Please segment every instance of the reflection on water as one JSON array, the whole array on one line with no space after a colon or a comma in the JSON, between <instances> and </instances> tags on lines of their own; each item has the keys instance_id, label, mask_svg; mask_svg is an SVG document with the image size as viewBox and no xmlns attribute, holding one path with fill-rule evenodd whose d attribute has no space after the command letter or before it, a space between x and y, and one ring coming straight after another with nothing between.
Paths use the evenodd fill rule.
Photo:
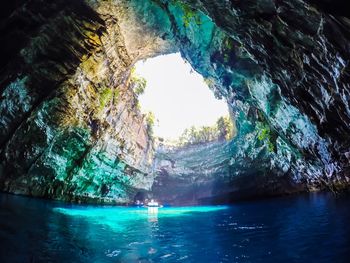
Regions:
<instances>
[{"instance_id":1,"label":"reflection on water","mask_svg":"<svg viewBox=\"0 0 350 263\"><path fill-rule=\"evenodd\" d=\"M148 211L148 222L153 223L159 222L158 221L158 213L155 213Z\"/></svg>"},{"instance_id":2,"label":"reflection on water","mask_svg":"<svg viewBox=\"0 0 350 263\"><path fill-rule=\"evenodd\" d=\"M331 196L323 194L273 199L253 202L239 203L232 206L187 207L161 208L157 214L150 213L144 208L106 207L70 205L54 202L0 194L0 262L347 262L350 255L350 212L348 208L349 198L335 199Z\"/></svg>"},{"instance_id":3,"label":"reflection on water","mask_svg":"<svg viewBox=\"0 0 350 263\"><path fill-rule=\"evenodd\" d=\"M109 227L115 231L125 231L125 229L134 220L135 224L139 224L147 220L150 222L157 222L159 217L163 218L185 216L190 216L194 213L198 213L211 212L225 209L229 206L209 206L187 207L171 207L159 209L158 213L150 212L147 208L139 207L91 207L76 206L68 208L57 207L52 209L54 213L59 213L73 217L89 220L90 223L97 224L101 224Z\"/></svg>"}]
</instances>

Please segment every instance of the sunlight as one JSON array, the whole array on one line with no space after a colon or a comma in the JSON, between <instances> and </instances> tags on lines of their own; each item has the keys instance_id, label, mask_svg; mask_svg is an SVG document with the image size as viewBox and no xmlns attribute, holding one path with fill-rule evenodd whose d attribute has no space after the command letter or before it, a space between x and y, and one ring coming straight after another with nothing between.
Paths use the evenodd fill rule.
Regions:
<instances>
[{"instance_id":1,"label":"sunlight","mask_svg":"<svg viewBox=\"0 0 350 263\"><path fill-rule=\"evenodd\" d=\"M154 128L154 136L161 137L170 140L177 139L183 132L187 128L213 125L219 117L229 115L227 105L225 101L216 99L213 93L205 83L203 77L192 69L189 63L185 62L179 53L152 58L145 61L141 61L136 64L136 74L146 79L147 85L144 94L140 95L139 99L142 112L145 113L150 111L154 113L156 119L158 120Z\"/></svg>"},{"instance_id":2,"label":"sunlight","mask_svg":"<svg viewBox=\"0 0 350 263\"><path fill-rule=\"evenodd\" d=\"M103 224L108 226L115 231L121 231L125 230L125 225L132 221L149 219L148 218L155 215L149 215L147 208L139 207L93 207L85 206L87 207L65 208L57 207L52 209L54 212L77 218L83 218L87 219L90 223L97 224ZM157 218L164 218L186 216L192 216L199 213L210 213L215 212L221 210L227 209L230 207L223 205L217 206L199 206L177 207L167 207L159 209L159 212L156 214Z\"/></svg>"}]
</instances>

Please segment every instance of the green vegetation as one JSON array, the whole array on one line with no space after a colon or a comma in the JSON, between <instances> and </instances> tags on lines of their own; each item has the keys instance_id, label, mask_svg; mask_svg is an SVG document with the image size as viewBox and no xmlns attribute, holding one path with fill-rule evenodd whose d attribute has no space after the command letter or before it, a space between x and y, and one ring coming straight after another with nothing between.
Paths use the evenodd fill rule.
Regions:
<instances>
[{"instance_id":1,"label":"green vegetation","mask_svg":"<svg viewBox=\"0 0 350 263\"><path fill-rule=\"evenodd\" d=\"M113 96L113 90L110 88L105 88L101 90L99 94L100 95L99 99L100 103L99 108L100 111L104 109L107 104L108 103L110 102Z\"/></svg>"},{"instance_id":2,"label":"green vegetation","mask_svg":"<svg viewBox=\"0 0 350 263\"><path fill-rule=\"evenodd\" d=\"M133 87L132 87L136 95L140 95L144 93L146 86L146 81L145 79L140 77L141 78L134 78L132 82Z\"/></svg>"},{"instance_id":3,"label":"green vegetation","mask_svg":"<svg viewBox=\"0 0 350 263\"><path fill-rule=\"evenodd\" d=\"M269 152L274 152L275 148L272 137L273 137L272 134L270 127L268 124L263 124L259 123L257 126L258 130L259 128L258 138L261 142L262 141L266 142L267 146Z\"/></svg>"},{"instance_id":4,"label":"green vegetation","mask_svg":"<svg viewBox=\"0 0 350 263\"><path fill-rule=\"evenodd\" d=\"M141 112L141 106L138 97L144 93L147 85L147 83L146 79L137 75L135 71L136 71L135 67L131 68L130 81L129 83L130 87L134 92L136 96L135 97L135 105L137 110ZM154 130L155 120L155 116L153 112L149 112L144 115L148 134L151 140L152 138L153 140Z\"/></svg>"},{"instance_id":5,"label":"green vegetation","mask_svg":"<svg viewBox=\"0 0 350 263\"><path fill-rule=\"evenodd\" d=\"M173 1L173 4L176 4L182 9L183 15L182 19L184 24L184 27L189 27L190 23L193 21L197 24L195 25L200 25L202 24L200 16L195 9L194 9L188 5L179 1Z\"/></svg>"},{"instance_id":6,"label":"green vegetation","mask_svg":"<svg viewBox=\"0 0 350 263\"><path fill-rule=\"evenodd\" d=\"M145 118L147 126L148 134L152 137L153 137L155 121L155 116L153 112L148 112L145 116Z\"/></svg>"},{"instance_id":7,"label":"green vegetation","mask_svg":"<svg viewBox=\"0 0 350 263\"><path fill-rule=\"evenodd\" d=\"M234 43L232 38L228 37L226 37L223 42L224 45L226 50L230 51L231 50L234 48Z\"/></svg>"},{"instance_id":8,"label":"green vegetation","mask_svg":"<svg viewBox=\"0 0 350 263\"><path fill-rule=\"evenodd\" d=\"M229 116L225 116L227 117L220 117L217 121L218 136L219 140L228 140L232 138L233 136L234 129L232 121Z\"/></svg>"},{"instance_id":9,"label":"green vegetation","mask_svg":"<svg viewBox=\"0 0 350 263\"><path fill-rule=\"evenodd\" d=\"M212 126L204 126L197 128L193 126L190 128L185 130L179 139L178 144L180 146L193 145L219 140L229 140L233 138L235 133L233 124L229 116L224 117L220 117L217 121L216 125Z\"/></svg>"},{"instance_id":10,"label":"green vegetation","mask_svg":"<svg viewBox=\"0 0 350 263\"><path fill-rule=\"evenodd\" d=\"M118 98L119 94L119 91L120 90L107 87L106 87L99 89L99 99L98 112L100 113L104 110L108 103L110 103L112 99L116 100Z\"/></svg>"},{"instance_id":11,"label":"green vegetation","mask_svg":"<svg viewBox=\"0 0 350 263\"><path fill-rule=\"evenodd\" d=\"M147 82L145 78L141 77L136 75L135 70L135 68L132 68L131 72L130 85L135 94L138 96L144 93L145 89L147 85Z\"/></svg>"}]
</instances>

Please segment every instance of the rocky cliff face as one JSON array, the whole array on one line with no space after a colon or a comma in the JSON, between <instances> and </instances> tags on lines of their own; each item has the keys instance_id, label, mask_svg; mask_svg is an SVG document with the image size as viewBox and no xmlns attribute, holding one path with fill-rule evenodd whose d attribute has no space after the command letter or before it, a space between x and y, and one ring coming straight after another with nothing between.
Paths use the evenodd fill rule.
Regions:
<instances>
[{"instance_id":1,"label":"rocky cliff face","mask_svg":"<svg viewBox=\"0 0 350 263\"><path fill-rule=\"evenodd\" d=\"M341 187L348 184L348 153L349 145L348 128L349 109L348 105L349 95L349 14L340 8L345 2L336 0L332 9L327 9L328 1L269 1L230 2L220 1L189 1L209 15L215 22L222 29L243 48L250 60L258 66L259 70L232 91L242 90L243 96L235 96L248 107L245 113L254 126L260 130L260 139L265 138L271 151L271 168L276 167L284 173L290 173L294 181L303 183L310 189L328 187Z\"/></svg>"},{"instance_id":2,"label":"rocky cliff face","mask_svg":"<svg viewBox=\"0 0 350 263\"><path fill-rule=\"evenodd\" d=\"M172 149L165 147L158 148L155 158L155 172L158 174L153 185L152 190L153 196L165 203L178 204L196 204L201 201L205 202L207 198L222 195L226 195L234 190L229 186L231 179L229 164L232 146L230 142L210 142L204 144L188 146L181 148L176 148Z\"/></svg>"},{"instance_id":3,"label":"rocky cliff face","mask_svg":"<svg viewBox=\"0 0 350 263\"><path fill-rule=\"evenodd\" d=\"M54 4L49 4L44 1L30 1L14 9L9 18L3 21L2 43L6 43L9 50L1 50L8 58L1 75L1 87L2 97L0 106L1 144L1 188L9 192L67 200L127 203L139 189L149 189L154 181L150 171L153 155L152 144L148 135L143 116L137 108L135 95L130 88L130 69L139 57L139 50L135 43L127 43L122 32L132 22L132 18L123 24L118 19L126 15L124 6L118 6L104 14L104 5L96 6L94 10L83 2L59 1ZM152 55L152 47L139 38L139 42L149 46L142 51L143 56ZM157 51L162 50L160 45L152 43L157 47ZM14 47L18 40L21 46Z\"/></svg>"},{"instance_id":4,"label":"rocky cliff face","mask_svg":"<svg viewBox=\"0 0 350 263\"><path fill-rule=\"evenodd\" d=\"M157 55L179 51L204 78L215 94L226 99L236 120L238 135L232 142L208 146L214 153L205 157L202 149L191 150L200 157L190 159L196 169L187 169L182 163L188 160L188 151L172 153L184 173L171 166L168 174L191 174L190 178L204 186L203 193L196 192L196 199L209 198L214 195L223 200L225 196L249 196L253 194L271 194L305 190L346 188L349 184L349 125L350 112L349 103L350 15L344 8L343 1L334 1L329 9L329 1L255 0L250 1L164 0L75 1L59 0L52 4L42 0L22 1L3 6L0 24L1 35L0 90L0 186L3 191L68 200L127 203L139 191L153 188L156 193L162 193L164 169L155 183L152 171L153 151L142 116L135 106L135 96L130 87L130 70L136 61ZM176 193L172 194L163 198L176 199ZM219 183L210 190L213 180ZM190 181L180 176L177 180Z\"/></svg>"}]
</instances>

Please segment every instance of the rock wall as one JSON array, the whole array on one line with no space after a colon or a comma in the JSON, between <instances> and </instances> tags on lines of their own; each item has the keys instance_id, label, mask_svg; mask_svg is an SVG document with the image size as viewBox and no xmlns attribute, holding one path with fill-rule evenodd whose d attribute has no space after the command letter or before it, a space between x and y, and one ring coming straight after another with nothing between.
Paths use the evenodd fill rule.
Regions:
<instances>
[{"instance_id":1,"label":"rock wall","mask_svg":"<svg viewBox=\"0 0 350 263\"><path fill-rule=\"evenodd\" d=\"M232 144L230 165L232 183L241 178L256 180L256 184L247 189L240 183L234 184L249 194L256 192L265 194L326 189L334 191L347 188L349 184L348 157L349 147L348 126L349 110L348 106L349 94L349 14L341 9L337 9L337 5L342 6L342 1L339 1L329 10L326 2L304 1L222 1L188 0L188 5L170 1L163 5L173 19L183 56L205 77L215 93L227 99L235 115L239 135ZM251 167L248 171L243 167Z\"/></svg>"},{"instance_id":2,"label":"rock wall","mask_svg":"<svg viewBox=\"0 0 350 263\"><path fill-rule=\"evenodd\" d=\"M154 179L150 169L153 157L153 150L144 119L137 106L137 99L130 86L130 70L135 62L143 56L148 56L168 50L151 33L134 43L128 28L134 22L128 13L125 6L100 5L92 7L81 1L58 1L51 5L45 1L26 1L21 5L15 7L8 19L2 21L1 42L7 44L1 51L7 61L2 61L1 81L0 124L1 151L0 180L1 189L12 193L77 201L128 203L139 189L149 190ZM127 21L119 22L127 17Z\"/></svg>"},{"instance_id":3,"label":"rock wall","mask_svg":"<svg viewBox=\"0 0 350 263\"><path fill-rule=\"evenodd\" d=\"M221 142L212 142L172 149L165 147L158 148L155 158L155 171L158 175L155 179L152 189L152 193L155 198L167 204L199 204L201 200L213 197L219 195L225 195L234 190L229 187L230 177L229 163L231 154L231 147L230 142L223 141Z\"/></svg>"},{"instance_id":4,"label":"rock wall","mask_svg":"<svg viewBox=\"0 0 350 263\"><path fill-rule=\"evenodd\" d=\"M234 102L258 131L258 138L265 140L270 151L271 169L275 168L289 174L295 182L299 182L307 186L309 190L327 188L335 189L349 186L348 158L349 146L349 76L349 12L344 11L344 1L334 1L331 8L328 1L276 1L270 0L258 1L204 1L186 1L190 4L206 13L230 37L235 41L239 58L242 53L258 68L254 73L251 69L249 75L245 74L244 81L236 85L232 82L220 87L223 93L235 94ZM232 71L241 71L241 64L228 63L224 63L226 77L233 80ZM232 65L231 72L226 69L228 64Z\"/></svg>"},{"instance_id":5,"label":"rock wall","mask_svg":"<svg viewBox=\"0 0 350 263\"><path fill-rule=\"evenodd\" d=\"M188 0L184 1L166 0L71 1L58 0L53 3L42 0L23 0L2 5L0 25L0 94L0 189L8 192L66 200L125 203L130 202L138 191L158 189L163 179L159 177L154 185L155 175L152 171L153 151L142 116L136 106L136 97L130 87L130 71L136 61L161 54L179 51L203 77L216 95L227 100L238 128L238 136L230 143L215 146L215 153L207 160L209 164L225 159L220 168L207 167L212 177L205 173L201 164L195 164L199 169L194 177L204 185L210 185L214 177L225 178L219 186L198 195L200 200L213 196L249 196L254 193L271 194L326 189L336 190L349 187L349 121L350 115L349 100L350 16L341 1L334 1L330 9L329 1L275 0L230 1ZM179 153L179 160L186 160L186 153ZM180 172L171 170L170 175ZM172 194L168 199L176 199Z\"/></svg>"}]
</instances>

